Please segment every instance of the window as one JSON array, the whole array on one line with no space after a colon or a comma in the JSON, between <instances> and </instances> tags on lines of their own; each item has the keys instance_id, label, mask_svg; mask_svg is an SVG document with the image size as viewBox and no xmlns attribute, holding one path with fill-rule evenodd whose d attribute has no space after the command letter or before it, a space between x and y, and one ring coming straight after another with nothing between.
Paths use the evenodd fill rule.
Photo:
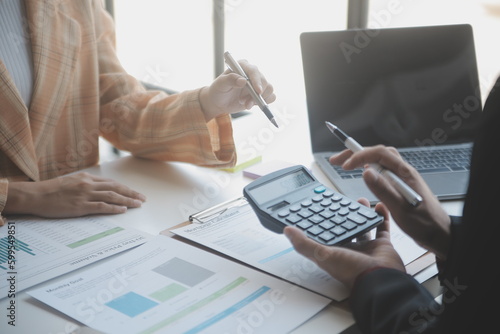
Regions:
<instances>
[{"instance_id":1,"label":"window","mask_svg":"<svg viewBox=\"0 0 500 334\"><path fill-rule=\"evenodd\" d=\"M114 5L118 55L122 64L126 70L140 80L179 91L200 87L210 82L213 78L213 46L212 23L212 1L204 0L185 0L181 1L167 0L115 0Z\"/></svg>"},{"instance_id":2,"label":"window","mask_svg":"<svg viewBox=\"0 0 500 334\"><path fill-rule=\"evenodd\" d=\"M213 53L213 13L212 0L185 0L181 1L167 0L120 0L114 2L117 39L118 56L126 70L139 79L176 90L193 89L210 83L214 76ZM302 31L344 29L346 25L347 1L335 0L225 0L225 47L238 59L244 58L257 65L273 83L279 94L302 95L302 70L299 41L299 36Z\"/></svg>"}]
</instances>

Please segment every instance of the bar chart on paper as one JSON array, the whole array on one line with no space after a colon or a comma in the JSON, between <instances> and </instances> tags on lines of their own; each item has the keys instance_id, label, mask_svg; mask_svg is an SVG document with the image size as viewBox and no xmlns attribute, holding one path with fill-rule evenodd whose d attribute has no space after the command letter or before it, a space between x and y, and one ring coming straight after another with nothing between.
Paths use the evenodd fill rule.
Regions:
<instances>
[{"instance_id":1,"label":"bar chart on paper","mask_svg":"<svg viewBox=\"0 0 500 334\"><path fill-rule=\"evenodd\" d=\"M30 295L75 319L97 330L107 333L139 333L143 334L160 333L265 333L288 332L315 314L329 303L328 299L285 282L167 237L160 235L131 251L104 264L95 266L88 270L29 291Z\"/></svg>"},{"instance_id":2,"label":"bar chart on paper","mask_svg":"<svg viewBox=\"0 0 500 334\"><path fill-rule=\"evenodd\" d=\"M16 275L16 286L18 292L29 287L65 273L140 244L146 241L147 235L141 232L116 226L109 218L96 216L73 219L39 219L35 220L21 219L15 220L0 228L0 291L2 291L0 298L4 297L4 289L7 285L6 275Z\"/></svg>"},{"instance_id":3,"label":"bar chart on paper","mask_svg":"<svg viewBox=\"0 0 500 334\"><path fill-rule=\"evenodd\" d=\"M0 269L9 270L8 265L9 255L8 257L10 247L9 246L9 241L7 237L0 238ZM23 252L31 256L35 256L35 251L29 247L31 246L27 244L16 238L12 246L18 252Z\"/></svg>"}]
</instances>

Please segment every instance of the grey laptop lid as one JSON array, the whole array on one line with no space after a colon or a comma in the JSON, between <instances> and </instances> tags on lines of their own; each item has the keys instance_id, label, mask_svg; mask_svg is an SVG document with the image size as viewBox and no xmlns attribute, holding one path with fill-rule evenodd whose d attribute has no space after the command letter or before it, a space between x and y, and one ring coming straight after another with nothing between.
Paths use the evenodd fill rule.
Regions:
<instances>
[{"instance_id":1,"label":"grey laptop lid","mask_svg":"<svg viewBox=\"0 0 500 334\"><path fill-rule=\"evenodd\" d=\"M430 149L446 145L472 142L474 133L481 118L482 109L472 28L466 24L458 25L382 29L376 30L352 30L302 33L301 46L312 150L316 157L345 149L323 124L327 120L338 126L364 146L381 144L394 146L401 150L426 147ZM459 198L465 194L468 172L458 177L461 182L457 189L447 189L439 183L457 183L457 179L440 174L429 181L436 183L434 191L441 198ZM335 179L335 173L326 172L330 178ZM343 184L340 188L347 191L350 187Z\"/></svg>"}]
</instances>

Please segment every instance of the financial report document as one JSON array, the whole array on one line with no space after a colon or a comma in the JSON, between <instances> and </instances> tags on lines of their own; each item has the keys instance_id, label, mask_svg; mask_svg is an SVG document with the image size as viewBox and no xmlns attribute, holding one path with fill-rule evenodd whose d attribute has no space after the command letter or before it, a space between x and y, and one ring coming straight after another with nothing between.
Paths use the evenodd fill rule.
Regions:
<instances>
[{"instance_id":1,"label":"financial report document","mask_svg":"<svg viewBox=\"0 0 500 334\"><path fill-rule=\"evenodd\" d=\"M77 274L42 286L27 292L32 296L92 328L107 333L282 333L289 332L317 313L329 303L329 299L268 275L160 234L143 245L109 261Z\"/></svg>"},{"instance_id":2,"label":"financial report document","mask_svg":"<svg viewBox=\"0 0 500 334\"><path fill-rule=\"evenodd\" d=\"M261 225L258 218L248 203L243 198L235 200L234 204L229 203L227 208L202 219L198 218L198 222L169 231L175 234L207 247L269 273L332 299L340 301L348 297L348 293L344 286L320 268L313 262L297 253L287 238L282 234L274 233ZM405 265L427 252L415 243L412 239L407 236L393 223L391 227L391 240L402 259Z\"/></svg>"},{"instance_id":3,"label":"financial report document","mask_svg":"<svg viewBox=\"0 0 500 334\"><path fill-rule=\"evenodd\" d=\"M9 220L9 222L0 228L0 298L5 298L13 285L16 293L30 287L102 259L144 243L151 235L132 229L125 229L116 225L109 216L90 216L81 218L67 219L51 219L33 218Z\"/></svg>"}]
</instances>

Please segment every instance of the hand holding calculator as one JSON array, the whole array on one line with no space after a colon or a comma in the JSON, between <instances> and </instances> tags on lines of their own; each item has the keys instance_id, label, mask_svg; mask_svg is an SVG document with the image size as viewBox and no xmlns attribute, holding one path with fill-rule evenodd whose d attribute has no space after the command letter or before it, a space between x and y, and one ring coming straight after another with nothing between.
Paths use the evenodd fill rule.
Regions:
<instances>
[{"instance_id":1,"label":"hand holding calculator","mask_svg":"<svg viewBox=\"0 0 500 334\"><path fill-rule=\"evenodd\" d=\"M364 206L349 198L324 186L303 166L298 165L280 170L261 177L245 187L243 191L244 195L257 215L262 225L275 233L283 233L284 226L296 226L303 230L312 239L324 245L339 245L347 242L363 234L382 223L384 219L372 209Z\"/></svg>"}]
</instances>

